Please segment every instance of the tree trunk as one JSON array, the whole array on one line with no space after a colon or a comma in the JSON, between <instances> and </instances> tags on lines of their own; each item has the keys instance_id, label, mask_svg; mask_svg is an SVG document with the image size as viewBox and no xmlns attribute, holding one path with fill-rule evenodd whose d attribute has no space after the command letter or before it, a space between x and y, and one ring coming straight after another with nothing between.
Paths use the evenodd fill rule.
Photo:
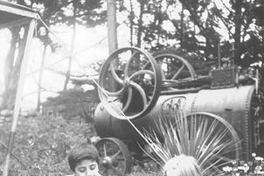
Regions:
<instances>
[{"instance_id":1,"label":"tree trunk","mask_svg":"<svg viewBox=\"0 0 264 176\"><path fill-rule=\"evenodd\" d=\"M141 42L142 32L143 28L142 30L143 24L143 15L144 11L143 13L145 3L144 1L140 1L140 14L138 22L138 31L137 40L137 44L136 46L140 48L141 46Z\"/></svg>"},{"instance_id":2,"label":"tree trunk","mask_svg":"<svg viewBox=\"0 0 264 176\"><path fill-rule=\"evenodd\" d=\"M133 33L134 21L133 23L134 17L134 12L132 0L130 0L130 45L133 46L133 34L134 32Z\"/></svg>"},{"instance_id":3,"label":"tree trunk","mask_svg":"<svg viewBox=\"0 0 264 176\"><path fill-rule=\"evenodd\" d=\"M46 55L47 45L48 44L44 43L44 47L42 55L42 61L40 67L39 77L38 82L38 86L37 101L37 106L36 110L39 112L40 112L41 100L41 96L42 82L43 72Z\"/></svg>"},{"instance_id":4,"label":"tree trunk","mask_svg":"<svg viewBox=\"0 0 264 176\"><path fill-rule=\"evenodd\" d=\"M243 2L242 0L239 0L235 1L235 6L234 4L235 12L235 20L234 18L235 26L235 32L234 36L235 46L235 52L234 63L237 64L238 64L241 54L241 39L240 41L241 35L241 30L242 22L241 15L242 11L241 10Z\"/></svg>"},{"instance_id":5,"label":"tree trunk","mask_svg":"<svg viewBox=\"0 0 264 176\"><path fill-rule=\"evenodd\" d=\"M181 15L181 22L180 35L181 33L180 40L180 46L183 47L184 39L184 4L182 4Z\"/></svg>"},{"instance_id":6,"label":"tree trunk","mask_svg":"<svg viewBox=\"0 0 264 176\"><path fill-rule=\"evenodd\" d=\"M76 12L77 8L75 7L75 3L73 3L73 9L74 7L73 14L74 12L73 17L73 31L71 41L71 46L69 60L66 76L65 82L64 84L63 91L67 90L67 88L70 78L71 70L71 66L73 58L73 54L75 41L76 35Z\"/></svg>"},{"instance_id":7,"label":"tree trunk","mask_svg":"<svg viewBox=\"0 0 264 176\"><path fill-rule=\"evenodd\" d=\"M107 3L107 16L108 34L108 42L109 54L113 52L113 51L117 49L118 44L117 43L117 39L116 22L116 1L114 0L108 0Z\"/></svg>"},{"instance_id":8,"label":"tree trunk","mask_svg":"<svg viewBox=\"0 0 264 176\"><path fill-rule=\"evenodd\" d=\"M16 45L18 38L19 27L15 28L10 29L11 34L12 38L11 39L9 51L7 57L5 58L4 69L4 87L3 98L3 102L0 108L1 109L11 109L13 108L8 108L10 103L13 102L15 97L10 95L14 95L14 93L10 86L11 85L11 81L13 70L13 63L15 58Z\"/></svg>"},{"instance_id":9,"label":"tree trunk","mask_svg":"<svg viewBox=\"0 0 264 176\"><path fill-rule=\"evenodd\" d=\"M0 108L1 109L8 109L10 110L14 108L15 97L17 89L21 65L23 58L24 50L25 46L26 38L28 31L25 27L24 32L22 39L19 33L22 28L23 27L15 27L11 29L10 29L12 37L9 51L5 61L5 72L4 70L5 89L3 93L3 103Z\"/></svg>"},{"instance_id":10,"label":"tree trunk","mask_svg":"<svg viewBox=\"0 0 264 176\"><path fill-rule=\"evenodd\" d=\"M116 18L116 1L114 0L107 0L107 17L108 35L108 44L109 54L110 54L117 49L118 44L117 43ZM110 89L114 91L118 89L116 84L114 80L115 79L110 79L109 83ZM114 64L118 64L116 61Z\"/></svg>"}]
</instances>

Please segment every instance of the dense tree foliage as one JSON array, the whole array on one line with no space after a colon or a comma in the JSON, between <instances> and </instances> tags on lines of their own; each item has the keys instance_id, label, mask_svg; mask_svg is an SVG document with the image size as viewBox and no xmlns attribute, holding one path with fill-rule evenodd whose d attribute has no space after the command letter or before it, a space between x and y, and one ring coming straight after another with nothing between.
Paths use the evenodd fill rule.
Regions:
<instances>
[{"instance_id":1,"label":"dense tree foliage","mask_svg":"<svg viewBox=\"0 0 264 176\"><path fill-rule=\"evenodd\" d=\"M27 6L38 10L41 17L37 29L39 33L39 38L43 43L44 45L48 45L54 48L57 41L52 40L49 33L47 29L48 28L53 25L63 25L72 26L75 24L79 24L84 25L88 27L92 27L105 22L106 15L106 11L104 6L105 2L101 0L100 1L96 0L83 1L75 0L59 1L47 0L49 1L39 0L26 1L24 0L17 0L16 3ZM7 57L5 61L5 91L3 94L3 100L4 104L0 105L0 109L12 109L14 104L15 94L17 87L18 80L23 56L23 50L25 43L27 29L25 29L25 26L21 26L17 27L10 28L11 37L11 46ZM25 30L25 34L21 37L21 30ZM43 21L45 24L44 26Z\"/></svg>"},{"instance_id":2,"label":"dense tree foliage","mask_svg":"<svg viewBox=\"0 0 264 176\"><path fill-rule=\"evenodd\" d=\"M127 19L124 23L130 28L130 45L156 51L166 48L175 48L187 53L195 53L198 59L206 60L217 59L218 56L228 58L232 58L232 62L243 67L249 67L249 65L263 60L263 24L263 2L260 0L247 1L247 0L214 1L194 0L179 0L175 1L167 0L133 0L125 1L117 0L117 16L127 14ZM106 14L106 1L90 0L91 1L79 0L56 1L50 0L37 0L31 1L17 0L17 3L38 9L43 20L48 26L55 25L61 25L74 26L74 24L84 25L88 27L92 27L105 22ZM6 60L7 67L5 88L6 92L3 98L10 97L9 101L5 101L5 108L12 107L12 100L11 96L16 89L18 74L22 59L18 59L14 65L15 52L15 48L10 48L9 54ZM23 38L19 38L18 35L20 28L11 28L12 36L12 44L21 43L19 46L23 47ZM49 38L49 33L45 32L39 36L45 45L55 46L54 41ZM37 29L42 29L46 27L40 22Z\"/></svg>"},{"instance_id":3,"label":"dense tree foliage","mask_svg":"<svg viewBox=\"0 0 264 176\"><path fill-rule=\"evenodd\" d=\"M71 172L68 166L67 159L67 155L72 147L77 144L85 141L96 134L93 128L90 124L84 123L84 119L77 118L73 118L69 121L61 117L48 116L50 117L42 116L22 116L19 121L19 128L16 134L16 145L14 145L12 158L10 166L9 176L42 176L46 175L55 176L60 176L69 175ZM11 124L9 120L5 120L5 122L0 123L1 126L0 131L0 166L4 164L4 157L6 150L6 145L8 142L8 134ZM0 170L0 175L2 175L2 167Z\"/></svg>"},{"instance_id":4,"label":"dense tree foliage","mask_svg":"<svg viewBox=\"0 0 264 176\"><path fill-rule=\"evenodd\" d=\"M191 0L180 0L176 1L164 0L156 0L142 1L130 0L131 4L123 4L123 9L127 10L129 14L127 22L134 35L131 42L133 45L140 46L153 50L158 50L169 47L180 48L184 51L195 53L207 60L210 58L218 58L219 44L221 49L220 53L222 57L232 57L234 63L243 67L247 67L251 64L263 60L263 2L259 0L248 1L244 0L217 1ZM136 12L134 9L138 9Z\"/></svg>"},{"instance_id":5,"label":"dense tree foliage","mask_svg":"<svg viewBox=\"0 0 264 176\"><path fill-rule=\"evenodd\" d=\"M211 63L216 60L219 54L221 57L232 58L233 63L247 68L251 63L260 63L261 68L262 66L264 48L264 32L263 28L264 24L264 4L263 0L211 0L132 0L126 1L118 0L117 3L118 10L117 14L123 13L127 14L125 23L130 28L130 41L131 45L147 49L154 52L169 48L177 54L184 56L191 62L194 68L199 70L199 74L207 74ZM17 132L16 145L13 152L23 160L18 165L16 160L12 166L11 175L27 175L29 170L35 175L62 175L67 174L65 159L68 149L75 143L85 140L92 132L87 128L86 123L68 123L65 119L57 118L29 119L23 118L19 128L22 130ZM37 27L40 39L44 44L54 48L56 45L47 31L47 27L54 25L64 25L72 27L77 24L93 27L99 24L105 23L106 14L105 7L105 1L101 0L17 0L17 3L23 5L38 9L41 17L47 26L40 21ZM11 28L10 31L12 35L11 46L6 62L4 104L0 108L5 108L9 109L13 106L22 59L22 51L24 46L26 33L21 35L20 30L28 31L25 26ZM85 118L91 119L86 113L86 109L83 108L83 102L85 98L86 92L78 90L71 90L59 93L61 96L51 101L65 102L70 102L69 111L72 112L71 117L78 115ZM1 127L1 138L0 142L7 143L7 132L10 126ZM199 66L198 60L209 62L207 64L203 64ZM98 70L101 63L90 66ZM18 167L23 167L23 163L28 163L25 170ZM4 153L5 147L1 144L1 152ZM76 105L76 100L81 103ZM75 84L85 84L85 82L79 83ZM44 29L44 33L39 32ZM23 171L19 173L18 170Z\"/></svg>"}]
</instances>

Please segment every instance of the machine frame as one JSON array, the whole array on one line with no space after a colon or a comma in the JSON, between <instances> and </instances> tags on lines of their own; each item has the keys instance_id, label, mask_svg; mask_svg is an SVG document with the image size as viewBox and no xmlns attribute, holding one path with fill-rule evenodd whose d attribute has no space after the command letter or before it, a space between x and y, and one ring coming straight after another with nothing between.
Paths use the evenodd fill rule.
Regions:
<instances>
[{"instance_id":1,"label":"machine frame","mask_svg":"<svg viewBox=\"0 0 264 176\"><path fill-rule=\"evenodd\" d=\"M185 59L173 53L165 52L154 56L143 50L133 47L125 47L117 50L109 56L102 68L100 74L98 91L101 102L97 107L95 114L95 127L98 134L102 139L96 144L102 159L103 166L107 175L124 174L130 171L132 163L131 157L135 157L144 154L137 145L145 142L140 132L149 131L157 131L155 126L157 119L161 116L166 119L173 120L170 111L179 112L183 111L187 114L193 114L217 121L229 131L232 140L239 145L235 148L236 154L233 160L243 159L248 161L254 151L256 153L261 153L261 149L264 145L264 121L263 117L264 99L264 95L259 86L259 75L254 78L241 78L237 67L233 66L229 67L221 67L211 70L210 75L203 76L197 75L191 64ZM118 86L114 88L106 84L111 80L115 80Z\"/></svg>"}]
</instances>

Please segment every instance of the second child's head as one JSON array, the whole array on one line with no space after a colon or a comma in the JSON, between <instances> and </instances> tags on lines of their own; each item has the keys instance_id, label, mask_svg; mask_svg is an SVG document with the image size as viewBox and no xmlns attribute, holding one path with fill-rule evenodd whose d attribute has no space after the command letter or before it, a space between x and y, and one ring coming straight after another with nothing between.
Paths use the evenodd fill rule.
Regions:
<instances>
[{"instance_id":1,"label":"second child's head","mask_svg":"<svg viewBox=\"0 0 264 176\"><path fill-rule=\"evenodd\" d=\"M197 162L197 161L194 157L190 156L183 155L179 155L172 158L164 165L165 176L202 176L201 168L200 167Z\"/></svg>"}]
</instances>

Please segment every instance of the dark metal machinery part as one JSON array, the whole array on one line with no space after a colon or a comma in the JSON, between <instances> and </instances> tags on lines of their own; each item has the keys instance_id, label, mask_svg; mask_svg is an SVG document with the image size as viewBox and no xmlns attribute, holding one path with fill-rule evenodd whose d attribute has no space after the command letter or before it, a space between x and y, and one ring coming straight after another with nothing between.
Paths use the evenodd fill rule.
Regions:
<instances>
[{"instance_id":1,"label":"dark metal machinery part","mask_svg":"<svg viewBox=\"0 0 264 176\"><path fill-rule=\"evenodd\" d=\"M162 72L162 81L169 82L174 81L172 80L188 79L190 82L190 80L194 80L197 76L191 64L185 59L175 54L169 53L165 53L161 54L158 54L154 56L155 59L158 63L161 68ZM167 68L163 68L164 65Z\"/></svg>"},{"instance_id":2,"label":"dark metal machinery part","mask_svg":"<svg viewBox=\"0 0 264 176\"><path fill-rule=\"evenodd\" d=\"M157 62L159 67L160 67L162 80L162 87L161 94L178 94L192 92L197 92L203 88L208 87L208 85L204 83L210 81L209 77L205 78L204 76L198 80L198 77L193 67L188 60L176 54L174 50L166 50L164 51L159 51L153 54L153 56ZM147 68L150 65L146 65Z\"/></svg>"},{"instance_id":3,"label":"dark metal machinery part","mask_svg":"<svg viewBox=\"0 0 264 176\"><path fill-rule=\"evenodd\" d=\"M254 93L251 99L250 104L249 115L251 118L251 124L253 127L252 133L254 138L254 142L252 148L253 148L253 152L258 153L258 156L264 156L264 114L264 106L263 108L264 100L264 95L263 91L259 90L258 92L254 91Z\"/></svg>"},{"instance_id":4,"label":"dark metal machinery part","mask_svg":"<svg viewBox=\"0 0 264 176\"><path fill-rule=\"evenodd\" d=\"M122 120L133 119L144 116L153 108L156 103L158 99L161 88L161 72L155 60L149 53L138 48L132 47L125 47L117 50L111 54L105 62L101 69L99 79L99 83L98 94L101 101L104 106L110 114L114 117ZM110 80L115 81L116 88L111 89L111 85L107 85L106 82ZM147 62L150 63L151 67L147 69L143 67Z\"/></svg>"},{"instance_id":5,"label":"dark metal machinery part","mask_svg":"<svg viewBox=\"0 0 264 176\"><path fill-rule=\"evenodd\" d=\"M227 121L223 118L217 115L205 112L199 112L197 113L193 113L187 116L187 120L191 123L189 123L190 130L191 129L195 129L202 128L203 132L206 134L210 134L213 136L207 136L207 143L202 143L205 141L201 141L201 145L202 144L206 146L213 142L216 149L217 148L224 143L228 144L229 147L227 147L219 151L217 151L217 154L210 157L210 159L215 158L215 159L219 159L220 157L220 160L212 166L209 167L218 173L222 169L217 167L219 164L222 168L221 164L224 163L236 161L241 157L241 140L233 126ZM218 134L222 134L221 136L221 140L215 140L216 137L221 135ZM194 137L190 139L197 139L198 135L199 134L194 134ZM203 150L199 148L198 147L197 152L198 154L200 149L201 151ZM190 126L193 126L195 123L196 127L195 128L191 127ZM202 153L204 152L199 152Z\"/></svg>"},{"instance_id":6,"label":"dark metal machinery part","mask_svg":"<svg viewBox=\"0 0 264 176\"><path fill-rule=\"evenodd\" d=\"M253 114L256 104L261 110L263 107L263 103L256 103L258 98L254 98L255 86L253 85L248 85L239 87L220 89L202 90L197 93L194 100L192 100L193 103L191 108L193 112L207 112L219 115L231 124L238 134L242 141L243 155L243 159L248 160L250 159L252 153L257 151L260 146L255 146L255 138L253 130L257 131L258 136L260 136L257 129L255 129L256 119L260 120L261 115L264 112L259 112L259 115L257 117Z\"/></svg>"},{"instance_id":7,"label":"dark metal machinery part","mask_svg":"<svg viewBox=\"0 0 264 176\"><path fill-rule=\"evenodd\" d=\"M122 176L131 171L132 164L132 160L130 154L130 153L126 145L120 140L119 139L110 137L111 138L103 138L96 143L96 147L99 153L100 159L100 170L102 175L105 176Z\"/></svg>"},{"instance_id":8,"label":"dark metal machinery part","mask_svg":"<svg viewBox=\"0 0 264 176\"><path fill-rule=\"evenodd\" d=\"M222 167L226 165L232 164L234 161L238 161L241 153L241 141L236 131L231 124L221 117L214 114L203 112L195 113L187 116L190 139L189 139L193 145L198 146L195 150L195 156L199 163L204 169L204 175L217 175L222 173ZM204 153L211 153L210 158ZM204 151L206 148L206 152Z\"/></svg>"},{"instance_id":9,"label":"dark metal machinery part","mask_svg":"<svg viewBox=\"0 0 264 176\"><path fill-rule=\"evenodd\" d=\"M263 93L259 94L255 94L255 85L241 85L226 87L210 87L206 89L201 89L191 92L185 88L181 88L185 92L173 92L169 94L159 94L161 87L156 88L152 93L150 101L147 101L147 108L139 111L136 111L131 114L127 113L127 108L129 104L136 104L131 102L138 97L129 93L132 89L133 85L130 86L130 81L140 85L139 83L134 80L135 77L128 74L128 67L134 64L126 64L121 74L123 76L117 76L117 71L112 69L112 63L118 54L127 51L132 50L136 53L141 54L152 61L154 57L149 57L149 54L137 49L128 47L118 50L109 57L105 66L103 66L103 73L110 72L119 84L119 86L124 86L117 92L111 92L106 89L110 96L124 93L122 89L127 89L128 94L130 94L121 108L122 110L139 130L145 129L147 127L153 127L153 121L158 118L160 114L165 118L169 119L173 118L168 113L171 109L175 111L182 110L188 113L206 112L213 115L205 115L205 118L214 119L216 115L231 125L222 125L231 131L231 138L235 141L237 138L232 131L236 132L241 140L243 153L242 158L247 161L252 153L258 150L263 150L264 142L264 121L263 117L264 109L264 97ZM137 140L141 138L131 124L118 113L111 113L112 109L105 105L110 103L99 89L99 95L103 99L97 108L95 114L95 124L96 130L100 137L113 137L118 138L124 141ZM190 68L190 77L184 77L177 78L177 74L170 77L164 77L164 73L158 72L157 78L162 78L162 84L164 80L168 82L166 91L168 91L172 82L185 82L185 78L189 80L196 77L195 73ZM151 75L156 74L155 69L159 70L159 67L154 60L152 69L144 67L137 73L141 77L145 74ZM155 55L155 59L159 60L159 56L161 59L168 58L170 54L161 55ZM100 75L99 84L104 85L106 77ZM157 79L152 85L161 84L161 80ZM125 79L126 76L133 79L129 80ZM184 68L191 67L188 63ZM141 90L141 88L134 86L135 89ZM149 94L144 88L144 94ZM136 55L132 54L130 60ZM221 73L226 71L221 69ZM218 123L223 124L221 120ZM226 79L224 74L223 79ZM171 79L176 77L176 80ZM235 156L238 156L236 151ZM146 67L152 67L151 65ZM180 65L178 68L182 68Z\"/></svg>"},{"instance_id":10,"label":"dark metal machinery part","mask_svg":"<svg viewBox=\"0 0 264 176\"><path fill-rule=\"evenodd\" d=\"M139 129L143 129L152 126L154 121L161 115L166 119L170 119L172 118L169 113L172 110L176 112L180 110L186 112L187 114L199 112L206 112L220 116L232 125L242 142L243 155L241 158L248 160L250 159L252 152L263 153L264 139L263 135L264 133L263 111L264 107L264 96L259 96L254 94L254 84L245 86L221 89L210 89L202 90L196 93L169 95L161 95L158 100L155 106L148 114L141 118L133 120L134 125ZM117 119L113 117L104 109L100 105L96 111L95 126L98 134L102 137L115 137L126 141L129 140L140 139L140 137L127 121Z\"/></svg>"}]
</instances>

